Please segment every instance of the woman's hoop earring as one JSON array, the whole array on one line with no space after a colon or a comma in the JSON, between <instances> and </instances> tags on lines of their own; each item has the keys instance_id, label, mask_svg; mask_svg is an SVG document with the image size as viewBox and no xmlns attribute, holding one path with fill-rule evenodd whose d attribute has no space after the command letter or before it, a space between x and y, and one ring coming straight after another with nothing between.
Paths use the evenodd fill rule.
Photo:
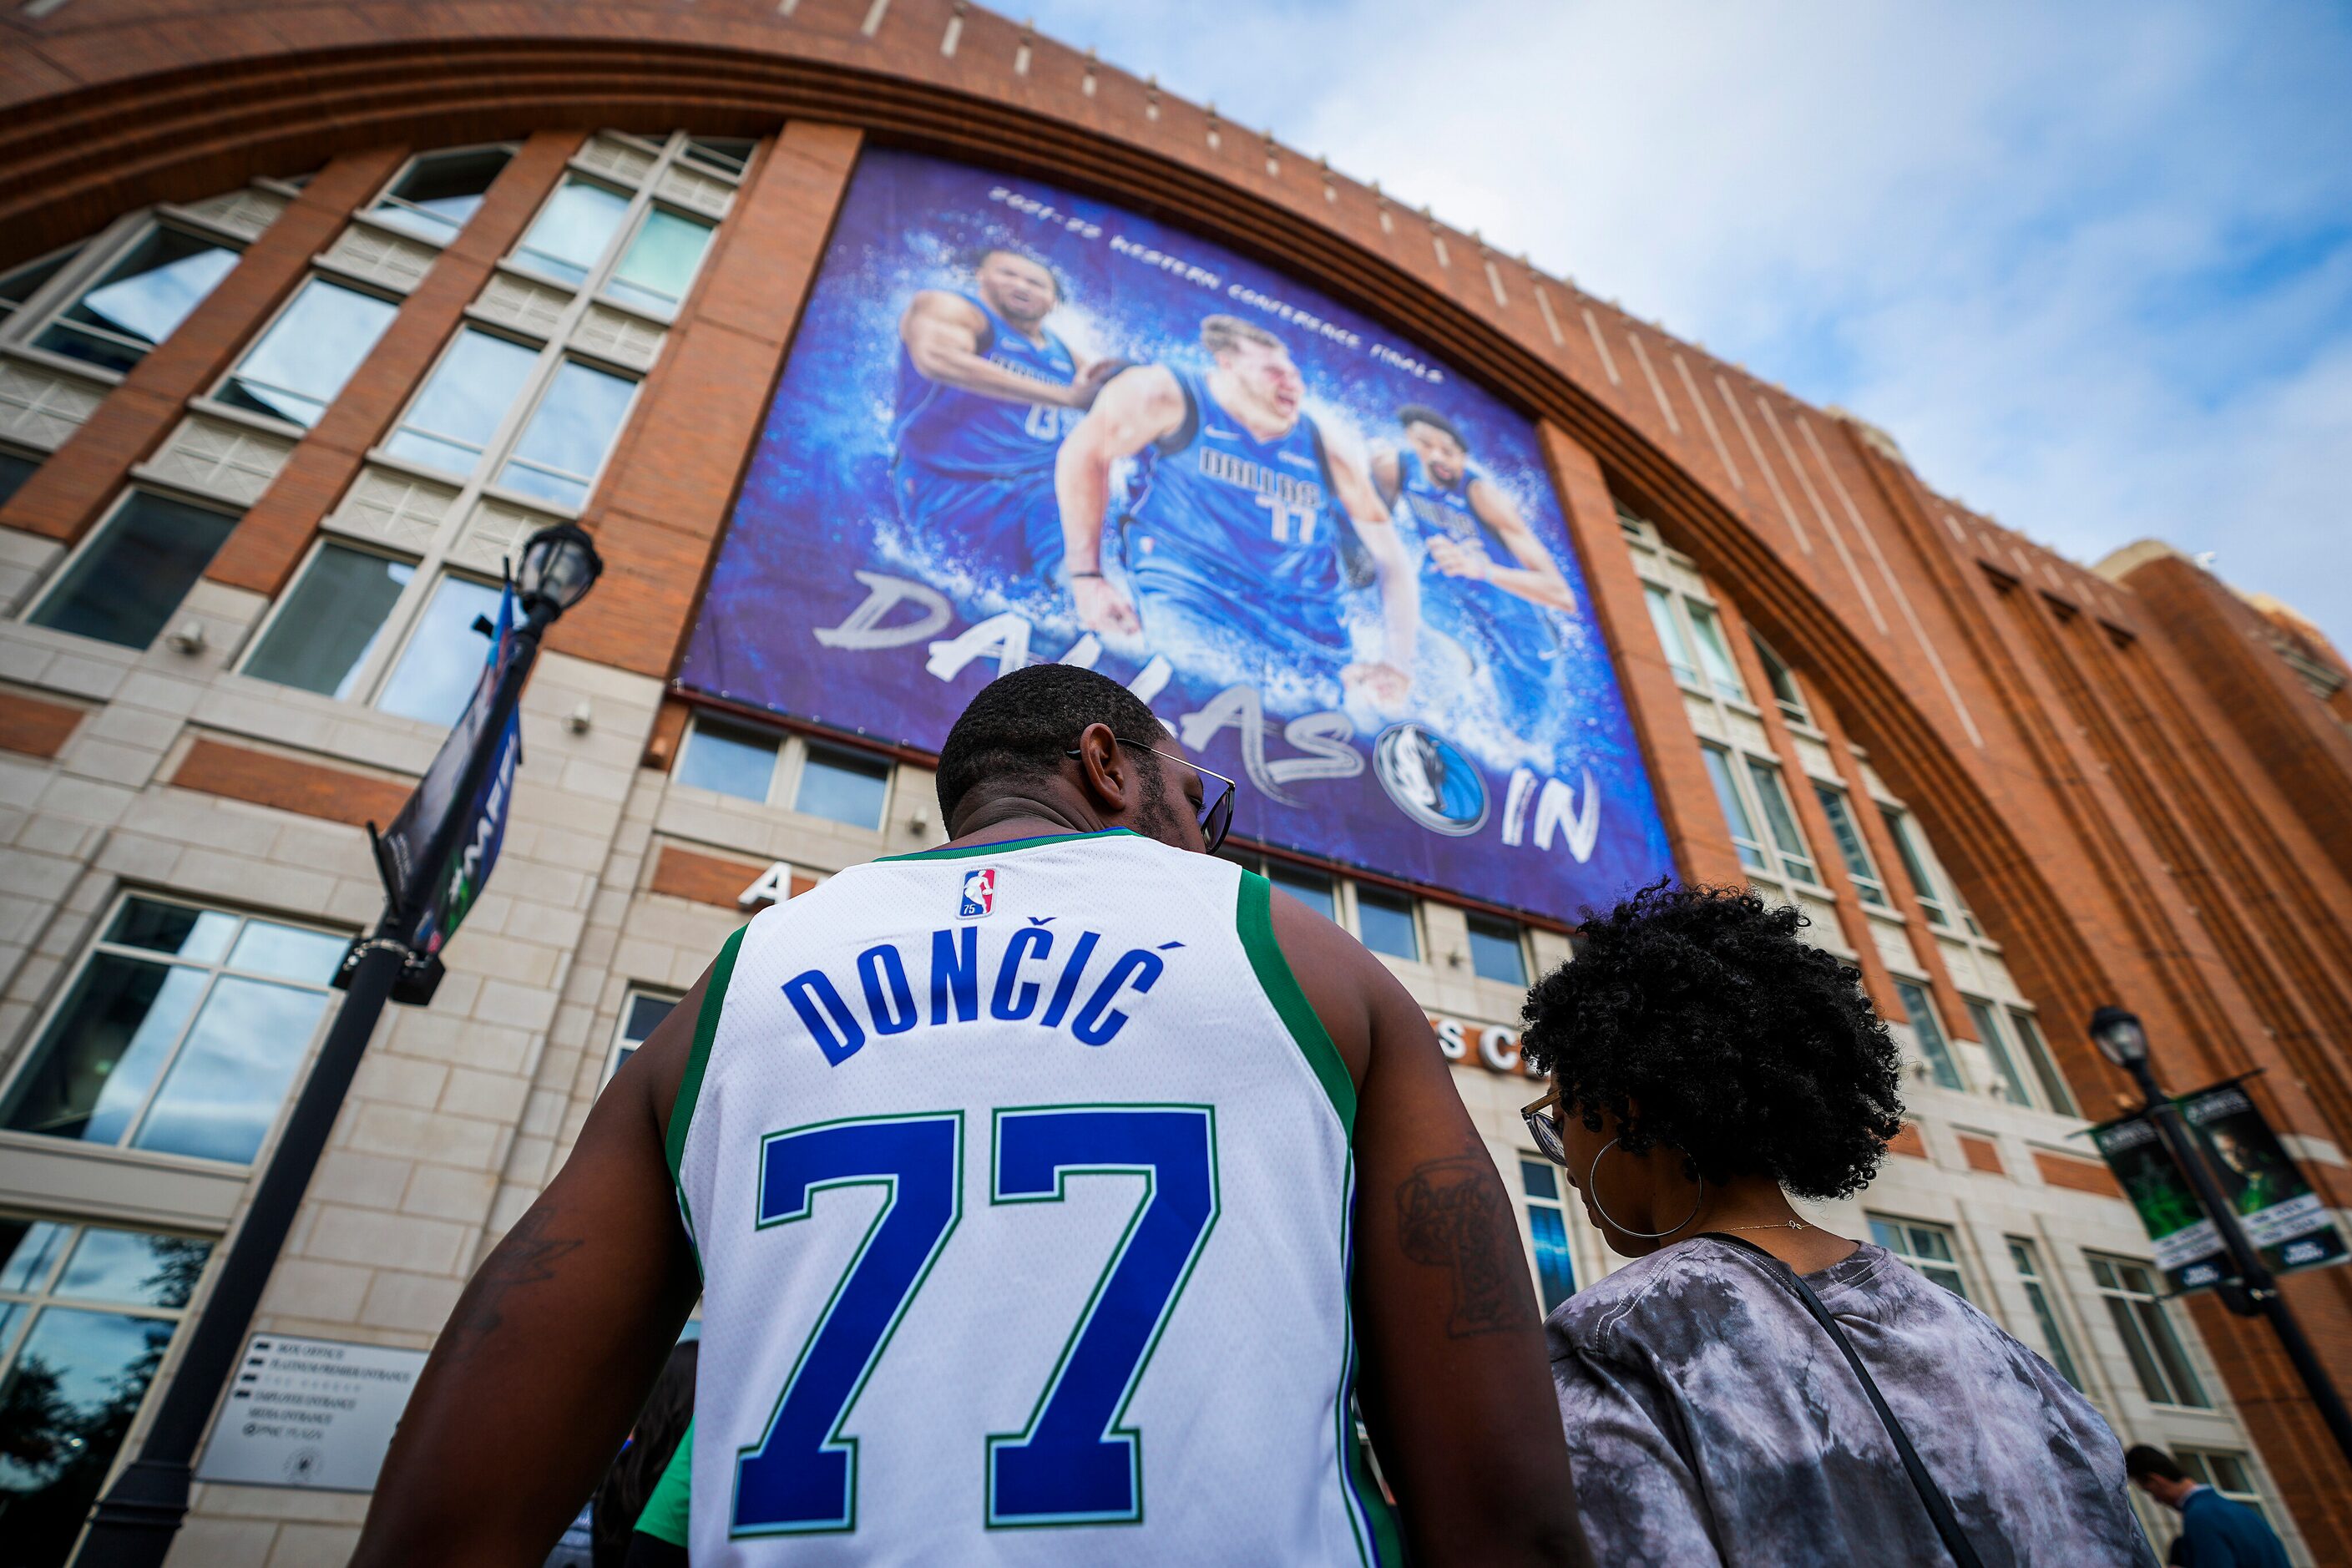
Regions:
<instances>
[{"instance_id":1,"label":"woman's hoop earring","mask_svg":"<svg viewBox=\"0 0 2352 1568\"><path fill-rule=\"evenodd\" d=\"M1602 1219L1621 1233L1630 1237L1654 1239L1672 1235L1690 1225L1696 1217L1704 1198L1704 1177L1700 1179L1699 1190L1695 1194L1693 1209L1682 1223L1666 1230L1649 1232L1635 1230L1623 1226L1608 1215L1599 1197L1595 1179L1600 1160L1620 1141L1613 1136L1601 1149L1589 1168L1584 1192Z\"/></svg>"}]
</instances>

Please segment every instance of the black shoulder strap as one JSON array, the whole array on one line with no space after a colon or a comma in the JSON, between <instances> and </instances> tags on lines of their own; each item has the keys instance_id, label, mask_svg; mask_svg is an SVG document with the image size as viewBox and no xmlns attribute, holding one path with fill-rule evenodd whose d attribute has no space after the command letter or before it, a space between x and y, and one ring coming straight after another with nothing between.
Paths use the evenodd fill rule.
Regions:
<instances>
[{"instance_id":1,"label":"black shoulder strap","mask_svg":"<svg viewBox=\"0 0 2352 1568\"><path fill-rule=\"evenodd\" d=\"M1750 1242L1721 1233L1709 1232L1702 1237L1743 1249L1759 1258L1784 1287L1789 1288L1843 1355L1896 1448L1899 1458L1947 1550L1959 1568L1982 1568L1981 1560L1961 1531L1948 1500L1925 1466L1901 1424L1886 1404L1872 1376L1845 1333L1801 1276L1785 1262Z\"/></svg>"}]
</instances>

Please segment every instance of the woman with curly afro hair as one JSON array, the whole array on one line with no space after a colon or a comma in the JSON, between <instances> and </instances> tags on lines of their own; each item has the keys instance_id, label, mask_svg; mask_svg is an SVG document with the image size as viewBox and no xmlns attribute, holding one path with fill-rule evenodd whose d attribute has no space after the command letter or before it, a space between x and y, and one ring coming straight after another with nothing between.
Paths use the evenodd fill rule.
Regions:
<instances>
[{"instance_id":1,"label":"woman with curly afro hair","mask_svg":"<svg viewBox=\"0 0 2352 1568\"><path fill-rule=\"evenodd\" d=\"M1530 990L1524 1016L1526 1058L1554 1087L1524 1114L1538 1147L1562 1167L1611 1248L1634 1261L1561 1304L1548 1321L1553 1373L1593 1560L1628 1564L1951 1563L1955 1559L1853 1365L1805 1303L1806 1287L1843 1333L1948 1503L1963 1546L1986 1564L2153 1563L2127 1499L2121 1446L2088 1402L2048 1364L1970 1305L1878 1247L1820 1229L1789 1200L1848 1198L1868 1184L1902 1122L1897 1048L1849 966L1801 939L1803 913L1742 890L1657 884L1602 912L1587 911L1577 955Z\"/></svg>"}]
</instances>

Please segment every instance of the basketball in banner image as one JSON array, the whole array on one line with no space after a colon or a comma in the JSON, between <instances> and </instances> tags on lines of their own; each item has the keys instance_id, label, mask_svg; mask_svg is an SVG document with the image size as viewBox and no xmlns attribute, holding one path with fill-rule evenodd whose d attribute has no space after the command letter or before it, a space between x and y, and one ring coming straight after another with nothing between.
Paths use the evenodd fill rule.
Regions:
<instances>
[{"instance_id":1,"label":"basketball in banner image","mask_svg":"<svg viewBox=\"0 0 2352 1568\"><path fill-rule=\"evenodd\" d=\"M934 751L972 692L1002 671L1045 659L1087 665L1132 687L1202 763L1244 781L1237 834L1510 907L1561 917L1671 869L1664 832L1606 648L1530 425L1434 357L1305 286L1195 236L1044 183L887 151L861 161L792 351L692 637L681 684L826 725Z\"/></svg>"}]
</instances>

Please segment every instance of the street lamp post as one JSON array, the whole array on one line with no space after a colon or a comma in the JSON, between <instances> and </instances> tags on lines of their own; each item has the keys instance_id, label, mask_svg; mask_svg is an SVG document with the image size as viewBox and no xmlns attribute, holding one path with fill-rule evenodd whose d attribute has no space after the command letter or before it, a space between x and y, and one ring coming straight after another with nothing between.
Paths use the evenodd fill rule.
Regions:
<instances>
[{"instance_id":1,"label":"street lamp post","mask_svg":"<svg viewBox=\"0 0 2352 1568\"><path fill-rule=\"evenodd\" d=\"M2258 1252L2246 1235L2179 1109L2158 1083L2149 1062L2146 1037L2139 1018L2123 1008L2105 1005L2095 1010L2088 1026L2091 1037L2105 1058L2131 1074L2144 1099L2144 1110L2216 1228L2235 1272L2235 1289L2219 1291L2225 1306L2235 1314L2266 1318L2347 1463L2352 1463L2352 1417Z\"/></svg>"},{"instance_id":2,"label":"street lamp post","mask_svg":"<svg viewBox=\"0 0 2352 1568\"><path fill-rule=\"evenodd\" d=\"M486 780L547 627L584 595L603 568L586 531L565 522L538 531L525 543L515 582L522 618L511 634L515 639L444 820L430 826L428 849L392 896L372 936L356 944L345 963L345 996L300 1091L158 1406L137 1457L99 1500L73 1561L77 1568L160 1568L187 1510L193 1458L237 1360L248 1326L382 1010L406 972L413 976L427 956L413 951L410 942L467 823L468 806Z\"/></svg>"}]
</instances>

